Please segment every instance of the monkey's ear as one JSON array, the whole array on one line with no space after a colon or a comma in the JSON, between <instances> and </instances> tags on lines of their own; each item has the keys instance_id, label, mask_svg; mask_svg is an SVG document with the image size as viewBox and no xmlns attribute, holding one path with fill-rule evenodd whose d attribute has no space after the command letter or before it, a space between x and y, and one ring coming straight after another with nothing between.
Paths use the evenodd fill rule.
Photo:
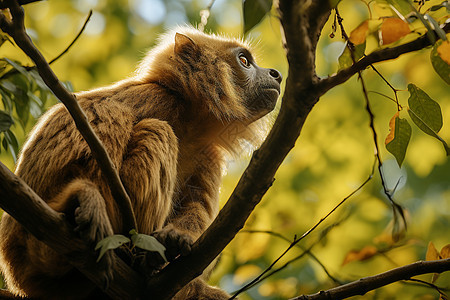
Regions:
<instances>
[{"instance_id":1,"label":"monkey's ear","mask_svg":"<svg viewBox=\"0 0 450 300\"><path fill-rule=\"evenodd\" d=\"M180 56L184 58L185 57L190 57L197 56L199 51L198 47L192 39L185 35L184 34L176 33L175 38L175 43L174 50L175 54Z\"/></svg>"}]
</instances>

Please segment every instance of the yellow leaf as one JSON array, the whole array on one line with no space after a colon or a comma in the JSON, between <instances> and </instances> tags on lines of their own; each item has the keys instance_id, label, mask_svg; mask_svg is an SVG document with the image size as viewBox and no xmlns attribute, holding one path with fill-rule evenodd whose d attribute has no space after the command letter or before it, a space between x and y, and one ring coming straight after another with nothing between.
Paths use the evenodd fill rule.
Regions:
<instances>
[{"instance_id":1,"label":"yellow leaf","mask_svg":"<svg viewBox=\"0 0 450 300\"><path fill-rule=\"evenodd\" d=\"M399 18L386 18L383 22L380 28L380 36L382 45L390 44L398 40L406 35L411 31L408 24Z\"/></svg>"},{"instance_id":2,"label":"yellow leaf","mask_svg":"<svg viewBox=\"0 0 450 300\"><path fill-rule=\"evenodd\" d=\"M439 255L441 259L445 259L450 258L450 244L448 244L442 248L440 252L440 255Z\"/></svg>"},{"instance_id":3,"label":"yellow leaf","mask_svg":"<svg viewBox=\"0 0 450 300\"><path fill-rule=\"evenodd\" d=\"M399 118L399 112L398 112L394 114L394 115L391 119L389 123L389 129L390 131L388 135L385 140L385 143L386 145L390 143L395 137L395 120L398 116Z\"/></svg>"},{"instance_id":4,"label":"yellow leaf","mask_svg":"<svg viewBox=\"0 0 450 300\"><path fill-rule=\"evenodd\" d=\"M368 31L369 31L368 20L362 22L358 27L351 32L349 39L354 45L359 45L364 43L366 39Z\"/></svg>"},{"instance_id":5,"label":"yellow leaf","mask_svg":"<svg viewBox=\"0 0 450 300\"><path fill-rule=\"evenodd\" d=\"M378 251L376 247L372 246L367 246L359 250L353 250L349 251L343 261L342 265L344 265L354 261L361 261L366 260L372 257L376 254L378 253Z\"/></svg>"},{"instance_id":6,"label":"yellow leaf","mask_svg":"<svg viewBox=\"0 0 450 300\"><path fill-rule=\"evenodd\" d=\"M442 60L446 62L449 66L450 64L450 41L446 40L448 41L443 41L441 45L437 48L437 51Z\"/></svg>"},{"instance_id":7,"label":"yellow leaf","mask_svg":"<svg viewBox=\"0 0 450 300\"><path fill-rule=\"evenodd\" d=\"M426 255L426 261L434 260L438 260L439 258L439 253L432 242L430 241L428 245L428 247Z\"/></svg>"}]
</instances>

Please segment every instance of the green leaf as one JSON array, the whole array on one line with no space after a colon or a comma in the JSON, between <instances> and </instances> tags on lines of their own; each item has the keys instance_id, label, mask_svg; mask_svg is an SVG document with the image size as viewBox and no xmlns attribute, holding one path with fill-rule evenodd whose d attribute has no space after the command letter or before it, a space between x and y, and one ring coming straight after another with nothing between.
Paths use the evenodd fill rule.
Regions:
<instances>
[{"instance_id":1,"label":"green leaf","mask_svg":"<svg viewBox=\"0 0 450 300\"><path fill-rule=\"evenodd\" d=\"M8 80L3 80L0 82L0 86L4 89L9 92L14 93L16 92L16 88L15 84L11 82Z\"/></svg>"},{"instance_id":2,"label":"green leaf","mask_svg":"<svg viewBox=\"0 0 450 300\"><path fill-rule=\"evenodd\" d=\"M343 52L338 59L339 63L339 69L344 69L350 67L354 63L353 61L352 54L350 50L347 45L346 45ZM354 54L353 52L355 62L362 58L364 54L366 46L366 42L363 43L358 45L355 45L354 52Z\"/></svg>"},{"instance_id":3,"label":"green leaf","mask_svg":"<svg viewBox=\"0 0 450 300\"><path fill-rule=\"evenodd\" d=\"M135 246L148 251L154 252L158 252L167 263L167 259L164 253L166 249L157 239L152 236L138 233L134 230L132 230L131 232L130 230L131 238L132 242Z\"/></svg>"},{"instance_id":4,"label":"green leaf","mask_svg":"<svg viewBox=\"0 0 450 300\"><path fill-rule=\"evenodd\" d=\"M11 97L9 96L7 92L5 92L1 87L0 89L0 93L2 100L3 105L5 109L9 112L12 112L12 108L13 109Z\"/></svg>"},{"instance_id":5,"label":"green leaf","mask_svg":"<svg viewBox=\"0 0 450 300\"><path fill-rule=\"evenodd\" d=\"M17 159L17 155L19 151L19 145L17 140L13 132L9 129L8 130L4 132L5 139L4 140L4 144L5 142L12 155L15 163Z\"/></svg>"},{"instance_id":6,"label":"green leaf","mask_svg":"<svg viewBox=\"0 0 450 300\"><path fill-rule=\"evenodd\" d=\"M10 65L24 76L29 80L30 80L30 76L28 71L19 63L11 60L7 58L4 58Z\"/></svg>"},{"instance_id":7,"label":"green leaf","mask_svg":"<svg viewBox=\"0 0 450 300\"><path fill-rule=\"evenodd\" d=\"M410 93L410 96L408 100L410 116L414 123L424 132L428 134L433 136L437 134L442 127L443 123L441 109L438 103L433 100L422 90L413 84L409 84L408 89Z\"/></svg>"},{"instance_id":8,"label":"green leaf","mask_svg":"<svg viewBox=\"0 0 450 300\"><path fill-rule=\"evenodd\" d=\"M386 148L396 159L400 168L405 157L406 152L410 139L412 130L407 120L399 117L398 111L391 120L389 126L390 124L390 133L385 140Z\"/></svg>"},{"instance_id":9,"label":"green leaf","mask_svg":"<svg viewBox=\"0 0 450 300\"><path fill-rule=\"evenodd\" d=\"M100 249L99 258L98 256L97 262L99 262L102 257L106 252L106 251L119 248L122 245L126 243L130 242L130 239L125 236L117 234L105 238L97 243L95 250L96 250Z\"/></svg>"},{"instance_id":10,"label":"green leaf","mask_svg":"<svg viewBox=\"0 0 450 300\"><path fill-rule=\"evenodd\" d=\"M447 53L448 50L450 46L450 42L448 41L444 42L441 40L434 45L430 55L432 65L437 74L448 84L450 85L450 66L446 61L445 62L441 56L442 55L447 55L446 59L449 59L450 54ZM438 49L442 49L444 51L438 51Z\"/></svg>"},{"instance_id":11,"label":"green leaf","mask_svg":"<svg viewBox=\"0 0 450 300\"><path fill-rule=\"evenodd\" d=\"M408 101L409 106L408 111L409 114L414 123L424 132L429 135L434 137L440 141L443 145L445 149L447 155L450 155L450 149L446 142L437 134L442 127L443 121L441 109L438 103L433 100L422 90L413 84L409 84L408 87L410 94Z\"/></svg>"},{"instance_id":12,"label":"green leaf","mask_svg":"<svg viewBox=\"0 0 450 300\"><path fill-rule=\"evenodd\" d=\"M0 132L4 132L7 131L14 122L10 115L7 113L3 111L0 111Z\"/></svg>"},{"instance_id":13,"label":"green leaf","mask_svg":"<svg viewBox=\"0 0 450 300\"><path fill-rule=\"evenodd\" d=\"M244 36L249 31L255 26L260 23L265 16L270 12L272 5L273 0L243 0L243 7L244 29Z\"/></svg>"}]
</instances>

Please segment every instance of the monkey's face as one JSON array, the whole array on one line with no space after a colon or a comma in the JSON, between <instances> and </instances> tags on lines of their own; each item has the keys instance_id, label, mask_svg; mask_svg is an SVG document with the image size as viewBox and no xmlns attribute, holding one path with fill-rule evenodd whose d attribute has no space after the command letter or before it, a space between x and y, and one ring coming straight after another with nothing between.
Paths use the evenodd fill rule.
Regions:
<instances>
[{"instance_id":1,"label":"monkey's face","mask_svg":"<svg viewBox=\"0 0 450 300\"><path fill-rule=\"evenodd\" d=\"M194 29L184 28L181 33L175 32L174 45L156 59L153 60L154 64L160 71L153 73L159 76L154 80L174 91L184 98L184 102L197 117L204 118L215 117L222 125L234 120L239 120L251 123L273 110L280 93L281 74L276 69L268 69L259 67L254 60L249 50L249 46L245 42L213 35L209 35Z\"/></svg>"},{"instance_id":2,"label":"monkey's face","mask_svg":"<svg viewBox=\"0 0 450 300\"><path fill-rule=\"evenodd\" d=\"M282 76L278 70L259 67L254 60L251 54L247 49L238 47L240 48L233 49L232 53L234 56L236 66L235 66L238 84L243 90L245 97L243 97L244 103L248 110L250 119L253 121L263 116L273 110L280 93L280 84L282 80Z\"/></svg>"}]
</instances>

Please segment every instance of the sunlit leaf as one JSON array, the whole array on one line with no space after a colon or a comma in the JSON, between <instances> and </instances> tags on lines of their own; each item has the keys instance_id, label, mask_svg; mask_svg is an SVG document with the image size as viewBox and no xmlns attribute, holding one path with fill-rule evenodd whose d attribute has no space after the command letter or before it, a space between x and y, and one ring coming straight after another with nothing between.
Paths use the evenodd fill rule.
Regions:
<instances>
[{"instance_id":1,"label":"sunlit leaf","mask_svg":"<svg viewBox=\"0 0 450 300\"><path fill-rule=\"evenodd\" d=\"M440 259L445 259L450 258L450 244L448 244L443 247L442 248L440 254L439 252L439 256L442 258Z\"/></svg>"},{"instance_id":2,"label":"sunlit leaf","mask_svg":"<svg viewBox=\"0 0 450 300\"><path fill-rule=\"evenodd\" d=\"M430 241L428 245L427 251L426 254L426 261L436 260L449 258L450 256L450 244L449 244L445 246L441 249L440 254L432 242ZM438 279L439 275L438 273L434 273L432 277L432 283L433 283Z\"/></svg>"},{"instance_id":3,"label":"sunlit leaf","mask_svg":"<svg viewBox=\"0 0 450 300\"><path fill-rule=\"evenodd\" d=\"M442 8L446 8L448 13L449 11L450 13L450 2L448 1L443 1L441 4L432 6L430 9L430 11L436 11Z\"/></svg>"},{"instance_id":4,"label":"sunlit leaf","mask_svg":"<svg viewBox=\"0 0 450 300\"><path fill-rule=\"evenodd\" d=\"M450 84L450 41L438 41L434 46L432 50L430 55L432 64L434 69L439 76L448 84Z\"/></svg>"},{"instance_id":5,"label":"sunlit leaf","mask_svg":"<svg viewBox=\"0 0 450 300\"><path fill-rule=\"evenodd\" d=\"M439 132L443 125L441 108L438 103L433 100L422 90L413 84L409 84L408 87L410 94L408 101L410 111L414 112L412 116L413 121L418 125L421 130L430 135L434 135L435 133ZM425 127L423 123L425 123Z\"/></svg>"},{"instance_id":6,"label":"sunlit leaf","mask_svg":"<svg viewBox=\"0 0 450 300\"><path fill-rule=\"evenodd\" d=\"M378 249L376 247L372 246L368 245L370 246L366 246L360 250L353 250L349 251L345 257L343 262L342 265L348 264L348 263L356 261L363 261L368 259L371 258L378 253Z\"/></svg>"},{"instance_id":7,"label":"sunlit leaf","mask_svg":"<svg viewBox=\"0 0 450 300\"><path fill-rule=\"evenodd\" d=\"M382 45L390 44L397 41L411 32L409 26L406 22L399 18L386 18L381 25L379 30L380 34L380 41Z\"/></svg>"},{"instance_id":8,"label":"sunlit leaf","mask_svg":"<svg viewBox=\"0 0 450 300\"><path fill-rule=\"evenodd\" d=\"M97 262L99 262L102 257L106 252L106 251L118 248L122 245L126 243L130 242L130 239L125 236L116 234L118 235L113 235L105 238L97 243L95 250L101 249L100 250L99 257L98 256Z\"/></svg>"},{"instance_id":9,"label":"sunlit leaf","mask_svg":"<svg viewBox=\"0 0 450 300\"><path fill-rule=\"evenodd\" d=\"M450 155L450 149L446 142L437 134L441 129L443 124L442 115L441 109L438 103L433 100L422 90L413 84L409 84L408 89L410 93L410 96L408 100L409 105L408 112L411 118L416 125L424 132L438 139L443 145L445 149L447 155Z\"/></svg>"},{"instance_id":10,"label":"sunlit leaf","mask_svg":"<svg viewBox=\"0 0 450 300\"><path fill-rule=\"evenodd\" d=\"M426 254L426 261L437 260L439 259L439 253L432 242L430 241L428 245L427 251Z\"/></svg>"},{"instance_id":11,"label":"sunlit leaf","mask_svg":"<svg viewBox=\"0 0 450 300\"><path fill-rule=\"evenodd\" d=\"M397 112L390 121L389 125L390 129L390 132L385 141L386 148L390 153L394 155L399 166L401 166L403 161L405 157L406 152L410 139L412 130L407 120L399 117L399 113Z\"/></svg>"},{"instance_id":12,"label":"sunlit leaf","mask_svg":"<svg viewBox=\"0 0 450 300\"><path fill-rule=\"evenodd\" d=\"M366 43L364 42L363 44L355 45L353 54L353 58L350 50L347 46L345 47L343 52L340 56L338 60L339 62L339 68L342 69L350 67L353 63L357 61L362 57L363 57L365 51Z\"/></svg>"},{"instance_id":13,"label":"sunlit leaf","mask_svg":"<svg viewBox=\"0 0 450 300\"><path fill-rule=\"evenodd\" d=\"M359 45L365 43L366 39L369 29L369 24L367 19L366 21L362 22L358 27L351 32L349 39L354 45Z\"/></svg>"},{"instance_id":14,"label":"sunlit leaf","mask_svg":"<svg viewBox=\"0 0 450 300\"><path fill-rule=\"evenodd\" d=\"M166 249L157 239L152 236L138 233L134 230L134 232L130 232L132 242L135 246L148 251L154 252L158 252L167 263L167 259L164 253Z\"/></svg>"},{"instance_id":15,"label":"sunlit leaf","mask_svg":"<svg viewBox=\"0 0 450 300\"><path fill-rule=\"evenodd\" d=\"M0 111L0 132L2 132L7 131L14 122L10 115L7 113L3 111Z\"/></svg>"},{"instance_id":16,"label":"sunlit leaf","mask_svg":"<svg viewBox=\"0 0 450 300\"><path fill-rule=\"evenodd\" d=\"M243 0L243 7L244 29L244 34L245 34L262 21L263 18L270 12L272 5L272 0Z\"/></svg>"}]
</instances>

